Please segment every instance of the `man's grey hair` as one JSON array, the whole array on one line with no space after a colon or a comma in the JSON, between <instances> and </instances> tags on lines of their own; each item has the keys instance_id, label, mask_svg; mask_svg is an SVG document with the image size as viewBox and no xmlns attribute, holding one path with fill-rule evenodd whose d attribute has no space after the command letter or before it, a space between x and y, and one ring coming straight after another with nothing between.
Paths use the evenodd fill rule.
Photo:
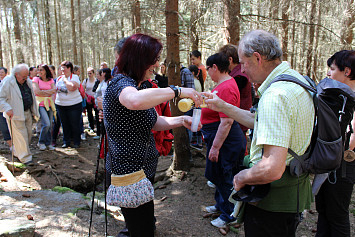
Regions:
<instances>
[{"instance_id":1,"label":"man's grey hair","mask_svg":"<svg viewBox=\"0 0 355 237\"><path fill-rule=\"evenodd\" d=\"M274 35L266 31L262 30L254 30L244 35L239 44L239 48L243 53L246 57L250 57L255 52L256 52L263 56L266 56L266 60L271 61L278 59L282 60L281 59L283 53L282 52L278 38Z\"/></svg>"},{"instance_id":2,"label":"man's grey hair","mask_svg":"<svg viewBox=\"0 0 355 237\"><path fill-rule=\"evenodd\" d=\"M11 75L14 76L15 76L15 73L19 73L20 72L24 69L25 69L29 70L29 66L28 65L23 63L24 64L19 64L15 65L11 72Z\"/></svg>"},{"instance_id":3,"label":"man's grey hair","mask_svg":"<svg viewBox=\"0 0 355 237\"><path fill-rule=\"evenodd\" d=\"M115 51L119 54L125 42L129 37L125 37L121 39L120 39L116 45L115 44L114 51Z\"/></svg>"}]
</instances>

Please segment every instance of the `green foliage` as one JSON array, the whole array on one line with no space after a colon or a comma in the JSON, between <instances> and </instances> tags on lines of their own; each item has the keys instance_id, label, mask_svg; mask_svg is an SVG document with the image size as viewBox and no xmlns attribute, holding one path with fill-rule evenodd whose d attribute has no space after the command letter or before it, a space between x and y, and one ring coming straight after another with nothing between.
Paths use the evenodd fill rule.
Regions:
<instances>
[{"instance_id":1,"label":"green foliage","mask_svg":"<svg viewBox=\"0 0 355 237\"><path fill-rule=\"evenodd\" d=\"M67 187L64 187L56 186L51 190L59 193L74 192L75 192L75 191Z\"/></svg>"}]
</instances>

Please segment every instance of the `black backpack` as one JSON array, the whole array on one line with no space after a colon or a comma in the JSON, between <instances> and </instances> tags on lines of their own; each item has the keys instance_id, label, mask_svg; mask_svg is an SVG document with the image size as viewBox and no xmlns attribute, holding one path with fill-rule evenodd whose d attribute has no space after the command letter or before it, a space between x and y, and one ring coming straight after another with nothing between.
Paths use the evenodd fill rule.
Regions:
<instances>
[{"instance_id":1,"label":"black backpack","mask_svg":"<svg viewBox=\"0 0 355 237\"><path fill-rule=\"evenodd\" d=\"M324 79L316 86L313 80L305 76L310 86L304 83L295 77L283 74L274 79L271 83L278 81L286 81L295 83L306 89L312 95L315 109L315 120L314 127L310 144L306 151L303 155L298 155L289 148L288 152L295 158L290 161L290 169L291 175L298 176L305 173L321 174L330 172L339 168L343 159L344 147L348 149L350 133L346 132L348 125L352 133L351 123L353 116L355 105L355 94L350 87L338 81L327 78Z\"/></svg>"}]
</instances>

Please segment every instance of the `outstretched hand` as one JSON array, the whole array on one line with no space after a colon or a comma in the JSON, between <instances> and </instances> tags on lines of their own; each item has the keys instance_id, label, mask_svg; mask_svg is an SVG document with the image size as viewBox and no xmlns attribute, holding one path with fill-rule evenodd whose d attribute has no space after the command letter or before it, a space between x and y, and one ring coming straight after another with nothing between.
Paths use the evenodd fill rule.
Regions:
<instances>
[{"instance_id":1,"label":"outstretched hand","mask_svg":"<svg viewBox=\"0 0 355 237\"><path fill-rule=\"evenodd\" d=\"M224 107L226 102L219 98L216 94L217 93L203 92L202 93L205 97L205 102L207 105L209 109L219 112L223 112Z\"/></svg>"},{"instance_id":2,"label":"outstretched hand","mask_svg":"<svg viewBox=\"0 0 355 237\"><path fill-rule=\"evenodd\" d=\"M193 117L189 116L182 116L183 118L183 126L188 129L191 130L192 123ZM199 122L198 128L198 132L202 127L202 126L201 122Z\"/></svg>"},{"instance_id":3,"label":"outstretched hand","mask_svg":"<svg viewBox=\"0 0 355 237\"><path fill-rule=\"evenodd\" d=\"M191 88L189 88L181 87L181 93L180 97L183 98L190 98L194 101L195 107L200 107L201 104L203 100L201 93L200 93L195 90Z\"/></svg>"}]
</instances>

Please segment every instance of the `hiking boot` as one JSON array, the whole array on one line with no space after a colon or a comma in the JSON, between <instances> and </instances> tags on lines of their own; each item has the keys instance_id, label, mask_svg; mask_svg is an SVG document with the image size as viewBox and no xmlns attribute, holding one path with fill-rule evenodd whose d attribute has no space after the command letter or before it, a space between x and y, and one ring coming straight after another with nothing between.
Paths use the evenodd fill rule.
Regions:
<instances>
[{"instance_id":1,"label":"hiking boot","mask_svg":"<svg viewBox=\"0 0 355 237\"><path fill-rule=\"evenodd\" d=\"M53 145L48 145L47 148L48 146L48 150L52 151L56 149L55 148Z\"/></svg>"},{"instance_id":2,"label":"hiking boot","mask_svg":"<svg viewBox=\"0 0 355 237\"><path fill-rule=\"evenodd\" d=\"M208 206L204 209L209 213L218 213L218 209L214 206Z\"/></svg>"},{"instance_id":3,"label":"hiking boot","mask_svg":"<svg viewBox=\"0 0 355 237\"><path fill-rule=\"evenodd\" d=\"M45 144L42 144L38 143L37 145L39 148L39 150L44 151L46 150L46 148Z\"/></svg>"},{"instance_id":4,"label":"hiking boot","mask_svg":"<svg viewBox=\"0 0 355 237\"><path fill-rule=\"evenodd\" d=\"M225 228L227 226L227 222L223 221L219 216L217 219L211 221L211 224L214 226L218 228Z\"/></svg>"}]
</instances>

